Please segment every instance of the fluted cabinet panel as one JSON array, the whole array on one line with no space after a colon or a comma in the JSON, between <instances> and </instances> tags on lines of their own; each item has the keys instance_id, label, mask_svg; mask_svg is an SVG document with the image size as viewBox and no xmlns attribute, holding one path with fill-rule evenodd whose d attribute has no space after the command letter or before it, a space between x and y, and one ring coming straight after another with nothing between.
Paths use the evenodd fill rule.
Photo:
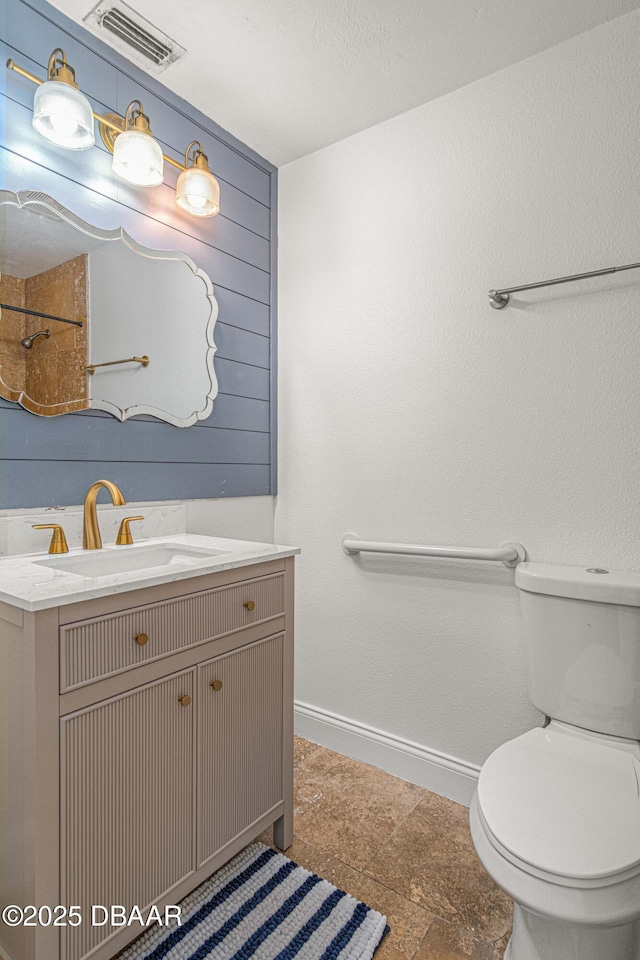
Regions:
<instances>
[{"instance_id":1,"label":"fluted cabinet panel","mask_svg":"<svg viewBox=\"0 0 640 960\"><path fill-rule=\"evenodd\" d=\"M63 930L62 960L79 960L115 931L109 926L92 926L90 921L92 904L146 907L194 870L193 815L193 706L180 703L180 696L193 696L193 671L188 671L102 703L61 720L62 899L61 903L81 906L84 922L78 928Z\"/></svg>"},{"instance_id":2,"label":"fluted cabinet panel","mask_svg":"<svg viewBox=\"0 0 640 960\"><path fill-rule=\"evenodd\" d=\"M234 653L199 665L197 682L199 731L198 836L198 866L200 866L225 844L282 800L283 637L280 635L257 642Z\"/></svg>"},{"instance_id":3,"label":"fluted cabinet panel","mask_svg":"<svg viewBox=\"0 0 640 960\"><path fill-rule=\"evenodd\" d=\"M69 625L61 629L61 693L74 688L228 633L282 614L284 610L284 575L277 574L215 589L168 602L144 606L124 613ZM136 640L136 635L146 634L149 640L141 646ZM254 605L250 610L245 604Z\"/></svg>"}]
</instances>

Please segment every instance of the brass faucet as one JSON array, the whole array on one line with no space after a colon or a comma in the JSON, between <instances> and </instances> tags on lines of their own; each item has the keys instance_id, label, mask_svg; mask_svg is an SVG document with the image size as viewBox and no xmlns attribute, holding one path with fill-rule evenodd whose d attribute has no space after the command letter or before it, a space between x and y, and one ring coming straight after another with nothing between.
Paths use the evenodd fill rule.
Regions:
<instances>
[{"instance_id":1,"label":"brass faucet","mask_svg":"<svg viewBox=\"0 0 640 960\"><path fill-rule=\"evenodd\" d=\"M118 487L109 480L99 480L92 484L87 492L84 503L83 548L89 550L102 548L102 543L97 516L97 497L101 488L105 488L109 492L113 504L117 506L125 505L126 501Z\"/></svg>"}]
</instances>

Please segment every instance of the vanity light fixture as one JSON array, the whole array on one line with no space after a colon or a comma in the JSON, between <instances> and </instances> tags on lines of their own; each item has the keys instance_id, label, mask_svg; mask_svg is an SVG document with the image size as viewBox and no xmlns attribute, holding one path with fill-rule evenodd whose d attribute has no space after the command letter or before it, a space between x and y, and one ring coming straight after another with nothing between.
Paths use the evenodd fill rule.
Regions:
<instances>
[{"instance_id":1,"label":"vanity light fixture","mask_svg":"<svg viewBox=\"0 0 640 960\"><path fill-rule=\"evenodd\" d=\"M118 177L138 186L154 186L163 183L163 160L181 171L176 188L176 203L187 212L198 217L210 217L219 213L219 184L210 171L207 158L199 141L192 141L186 149L184 165L164 154L151 133L148 117L144 114L142 104L137 99L128 105L125 117L112 113L102 115L93 111L89 101L76 84L74 70L67 64L65 51L57 47L49 59L47 80L43 81L9 59L5 66L38 86L34 100L33 128L47 140L67 149L86 149L95 143L93 120L97 120L102 140L113 155L113 170Z\"/></svg>"},{"instance_id":2,"label":"vanity light fixture","mask_svg":"<svg viewBox=\"0 0 640 960\"><path fill-rule=\"evenodd\" d=\"M158 143L152 136L148 118L144 113L141 101L132 101L126 109L124 128L115 138L113 150L113 160L112 169L117 176L129 183L140 186L157 186L163 182L163 153Z\"/></svg>"},{"instance_id":3,"label":"vanity light fixture","mask_svg":"<svg viewBox=\"0 0 640 960\"><path fill-rule=\"evenodd\" d=\"M88 99L80 90L75 80L75 71L67 63L66 54L60 47L52 52L48 63L47 80L38 87L34 99L32 124L35 130L47 140L65 149L82 150L90 148L95 142L92 107Z\"/></svg>"},{"instance_id":4,"label":"vanity light fixture","mask_svg":"<svg viewBox=\"0 0 640 960\"><path fill-rule=\"evenodd\" d=\"M179 176L176 187L176 202L179 207L192 215L200 217L210 217L216 215L220 208L220 189L217 181L210 170L207 157L204 153L200 142L194 140L188 146L185 152L185 169Z\"/></svg>"}]
</instances>

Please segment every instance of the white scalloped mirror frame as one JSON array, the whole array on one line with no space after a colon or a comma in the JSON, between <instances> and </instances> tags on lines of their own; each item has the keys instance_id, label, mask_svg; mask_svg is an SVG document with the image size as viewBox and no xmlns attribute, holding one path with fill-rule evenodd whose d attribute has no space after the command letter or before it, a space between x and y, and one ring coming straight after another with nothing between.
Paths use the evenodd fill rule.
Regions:
<instances>
[{"instance_id":1,"label":"white scalloped mirror frame","mask_svg":"<svg viewBox=\"0 0 640 960\"><path fill-rule=\"evenodd\" d=\"M73 397L65 398L65 408L105 410L122 421L137 415L149 415L183 428L210 416L218 388L213 362L216 347L212 336L219 309L209 277L186 253L151 249L137 243L121 228L106 230L90 225L47 195L36 191L0 192L0 272L16 278L40 273L83 253L88 253L88 364L97 365L94 375L87 373L88 396L84 403ZM42 416L57 416L61 411L40 403L6 382L0 337L0 395ZM151 360L147 366L135 362L103 366L117 360L146 356ZM15 323L17 314L2 310L2 327ZM56 321L41 321L51 328Z\"/></svg>"}]
</instances>

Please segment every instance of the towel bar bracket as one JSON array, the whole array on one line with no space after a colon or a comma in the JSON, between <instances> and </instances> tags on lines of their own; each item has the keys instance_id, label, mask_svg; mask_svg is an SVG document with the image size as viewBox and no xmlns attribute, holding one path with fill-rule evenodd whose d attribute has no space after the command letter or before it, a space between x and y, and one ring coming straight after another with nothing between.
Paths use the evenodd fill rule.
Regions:
<instances>
[{"instance_id":1,"label":"towel bar bracket","mask_svg":"<svg viewBox=\"0 0 640 960\"><path fill-rule=\"evenodd\" d=\"M348 548L345 544L349 541L355 541L359 540L358 535L351 533L346 533L342 539L341 544L344 551L348 556L356 556L360 552L359 549Z\"/></svg>"}]
</instances>

